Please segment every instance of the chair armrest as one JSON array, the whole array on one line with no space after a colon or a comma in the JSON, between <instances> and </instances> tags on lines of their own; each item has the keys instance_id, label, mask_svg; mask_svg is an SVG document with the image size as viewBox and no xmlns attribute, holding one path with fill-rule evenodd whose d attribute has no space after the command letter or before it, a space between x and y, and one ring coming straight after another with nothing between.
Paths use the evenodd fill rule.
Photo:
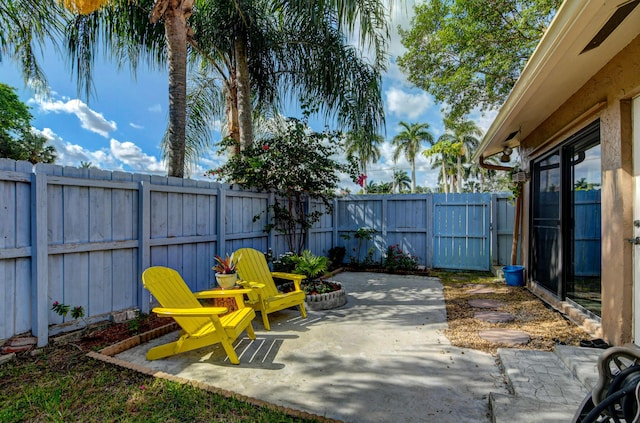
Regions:
<instances>
[{"instance_id":1,"label":"chair armrest","mask_svg":"<svg viewBox=\"0 0 640 423\"><path fill-rule=\"evenodd\" d=\"M272 277L276 278L289 280L294 281L296 280L301 281L307 278L303 275L299 274L288 273L282 272L272 272Z\"/></svg>"},{"instance_id":2,"label":"chair armrest","mask_svg":"<svg viewBox=\"0 0 640 423\"><path fill-rule=\"evenodd\" d=\"M151 310L156 314L163 317L193 317L197 316L204 317L209 317L212 315L218 315L222 314L227 313L228 309L225 307L213 307L191 308L186 309L174 308L166 308L158 307Z\"/></svg>"},{"instance_id":3,"label":"chair armrest","mask_svg":"<svg viewBox=\"0 0 640 423\"><path fill-rule=\"evenodd\" d=\"M263 296L263 291L266 287L266 285L261 283L246 281L239 280L237 283L248 291L247 295L247 299L248 303L253 304L258 303Z\"/></svg>"},{"instance_id":4,"label":"chair armrest","mask_svg":"<svg viewBox=\"0 0 640 423\"><path fill-rule=\"evenodd\" d=\"M248 289L263 289L267 286L266 285L261 283L248 281L238 281L238 284Z\"/></svg>"},{"instance_id":5,"label":"chair armrest","mask_svg":"<svg viewBox=\"0 0 640 423\"><path fill-rule=\"evenodd\" d=\"M306 279L305 275L289 273L281 272L272 272L272 276L276 278L288 280L293 281L295 289L295 291L301 291L301 287L300 285L302 280Z\"/></svg>"},{"instance_id":6,"label":"chair armrest","mask_svg":"<svg viewBox=\"0 0 640 423\"><path fill-rule=\"evenodd\" d=\"M251 289L229 289L225 290L213 290L201 291L193 294L197 299L201 299L222 298L234 297L238 295L247 294L251 292Z\"/></svg>"}]
</instances>

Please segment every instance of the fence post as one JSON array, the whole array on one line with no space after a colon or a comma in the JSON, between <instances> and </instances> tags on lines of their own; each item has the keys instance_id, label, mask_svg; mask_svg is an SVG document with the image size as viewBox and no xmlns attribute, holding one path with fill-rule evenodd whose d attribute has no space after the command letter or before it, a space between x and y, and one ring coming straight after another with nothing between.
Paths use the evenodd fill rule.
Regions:
<instances>
[{"instance_id":1,"label":"fence post","mask_svg":"<svg viewBox=\"0 0 640 423\"><path fill-rule=\"evenodd\" d=\"M490 244L491 264L494 266L498 265L498 235L497 230L498 214L497 195L493 193L491 195L490 208L490 224L489 228L490 232Z\"/></svg>"},{"instance_id":2,"label":"fence post","mask_svg":"<svg viewBox=\"0 0 640 423\"><path fill-rule=\"evenodd\" d=\"M218 231L218 237L217 254L223 256L224 256L226 249L226 230L225 223L226 219L225 215L226 205L226 191L221 184L218 189L217 214L216 212L217 221L216 223Z\"/></svg>"},{"instance_id":3,"label":"fence post","mask_svg":"<svg viewBox=\"0 0 640 423\"><path fill-rule=\"evenodd\" d=\"M434 232L433 228L434 224L433 220L434 216L434 200L433 202L434 194L432 193L427 193L426 202L426 214L427 212L426 221L426 235L425 258L425 265L428 269L433 267L434 236Z\"/></svg>"},{"instance_id":4,"label":"fence post","mask_svg":"<svg viewBox=\"0 0 640 423\"><path fill-rule=\"evenodd\" d=\"M37 337L37 347L42 347L48 344L48 244L47 191L47 174L32 173L31 190L32 205L31 224L31 242L32 258L31 262L32 280L32 302L31 306L32 314L32 334Z\"/></svg>"},{"instance_id":5,"label":"fence post","mask_svg":"<svg viewBox=\"0 0 640 423\"><path fill-rule=\"evenodd\" d=\"M338 243L338 205L339 199L334 197L333 201L332 224L332 243L331 247L337 247Z\"/></svg>"},{"instance_id":6,"label":"fence post","mask_svg":"<svg viewBox=\"0 0 640 423\"><path fill-rule=\"evenodd\" d=\"M314 232L313 231L313 224L312 227L308 228L307 232L307 236L305 237L304 244L304 248L302 248L307 250L310 249L310 239L312 235L313 237ZM307 218L312 211L312 206L313 208L312 202L310 196L307 196L306 200Z\"/></svg>"},{"instance_id":7,"label":"fence post","mask_svg":"<svg viewBox=\"0 0 640 423\"><path fill-rule=\"evenodd\" d=\"M143 271L151 265L150 258L150 227L151 223L150 218L150 182L146 183L143 181L139 181L138 202L139 202L138 213L139 218L138 225L138 238L139 246L138 259L139 261L137 298L138 296L138 307L142 313L148 314L150 309L150 293L143 288L141 276Z\"/></svg>"},{"instance_id":8,"label":"fence post","mask_svg":"<svg viewBox=\"0 0 640 423\"><path fill-rule=\"evenodd\" d=\"M270 247L273 254L274 260L282 253L277 247L277 243L276 232L272 227L267 233L267 252ZM268 194L266 210L265 211L265 219L267 226L270 222L272 211L272 207L275 201L275 194L272 192Z\"/></svg>"}]
</instances>

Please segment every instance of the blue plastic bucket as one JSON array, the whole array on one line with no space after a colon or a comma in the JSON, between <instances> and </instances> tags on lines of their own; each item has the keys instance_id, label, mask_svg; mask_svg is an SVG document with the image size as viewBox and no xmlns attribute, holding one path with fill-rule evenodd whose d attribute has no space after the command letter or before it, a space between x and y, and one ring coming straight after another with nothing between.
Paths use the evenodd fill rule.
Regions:
<instances>
[{"instance_id":1,"label":"blue plastic bucket","mask_svg":"<svg viewBox=\"0 0 640 423\"><path fill-rule=\"evenodd\" d=\"M524 266L516 265L512 266L505 266L502 268L505 279L507 285L512 286L524 286Z\"/></svg>"}]
</instances>

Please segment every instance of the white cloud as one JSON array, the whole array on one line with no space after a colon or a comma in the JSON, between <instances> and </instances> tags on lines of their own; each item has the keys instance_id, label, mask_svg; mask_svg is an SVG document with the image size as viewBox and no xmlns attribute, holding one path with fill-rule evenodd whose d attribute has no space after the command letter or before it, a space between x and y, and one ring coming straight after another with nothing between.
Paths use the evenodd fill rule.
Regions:
<instances>
[{"instance_id":1,"label":"white cloud","mask_svg":"<svg viewBox=\"0 0 640 423\"><path fill-rule=\"evenodd\" d=\"M82 128L98 134L106 138L108 138L110 132L114 131L118 128L115 122L106 120L102 114L91 109L83 102L78 99L73 99L64 101L60 100L46 100L42 98L37 98L29 102L35 102L40 108L45 113L49 112L74 114L80 120Z\"/></svg>"},{"instance_id":2,"label":"white cloud","mask_svg":"<svg viewBox=\"0 0 640 423\"><path fill-rule=\"evenodd\" d=\"M159 113L162 111L162 107L161 104L157 104L150 106L147 110L150 112L155 113Z\"/></svg>"},{"instance_id":3,"label":"white cloud","mask_svg":"<svg viewBox=\"0 0 640 423\"><path fill-rule=\"evenodd\" d=\"M81 162L89 162L95 167L105 170L116 171L116 170L158 174L166 175L166 167L158 158L145 154L142 149L132 142L121 142L111 138L109 147L93 151L87 149L79 145L66 142L49 128L39 130L32 128L33 132L44 136L55 147L57 156L55 164L65 166L80 167Z\"/></svg>"},{"instance_id":4,"label":"white cloud","mask_svg":"<svg viewBox=\"0 0 640 423\"><path fill-rule=\"evenodd\" d=\"M40 131L32 127L32 131L45 137L56 150L56 164L64 166L68 166L79 167L81 162L91 162L93 166L104 169L115 170L122 170L122 167L114 158L107 149L91 151L79 145L70 143L65 141L58 135L49 128L45 128Z\"/></svg>"},{"instance_id":5,"label":"white cloud","mask_svg":"<svg viewBox=\"0 0 640 423\"><path fill-rule=\"evenodd\" d=\"M144 129L144 126L133 123L129 123L129 127L130 126L135 129L140 129L138 130Z\"/></svg>"},{"instance_id":6,"label":"white cloud","mask_svg":"<svg viewBox=\"0 0 640 423\"><path fill-rule=\"evenodd\" d=\"M401 118L416 119L425 112L428 108L432 106L433 102L432 98L426 92L420 92L416 94L412 94L395 87L391 87L385 92L387 108L393 114Z\"/></svg>"},{"instance_id":7,"label":"white cloud","mask_svg":"<svg viewBox=\"0 0 640 423\"><path fill-rule=\"evenodd\" d=\"M144 153L141 148L132 142L127 141L121 142L112 138L110 141L110 147L111 153L115 158L128 166L134 172L154 173L161 174L166 173L166 168L164 164L158 160L155 156L151 156Z\"/></svg>"}]
</instances>

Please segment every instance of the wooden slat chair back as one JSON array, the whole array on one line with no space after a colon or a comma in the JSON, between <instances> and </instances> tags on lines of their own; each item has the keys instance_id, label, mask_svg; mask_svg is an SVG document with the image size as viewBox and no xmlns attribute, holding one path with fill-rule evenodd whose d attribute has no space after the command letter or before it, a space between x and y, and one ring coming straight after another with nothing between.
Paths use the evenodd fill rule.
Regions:
<instances>
[{"instance_id":1,"label":"wooden slat chair back","mask_svg":"<svg viewBox=\"0 0 640 423\"><path fill-rule=\"evenodd\" d=\"M217 343L221 343L232 364L240 364L232 344L245 330L250 339L256 339L252 325L252 321L255 316L255 311L249 307L245 307L242 295L252 293L251 289L243 289L220 291L205 291L194 294L186 284L178 272L172 269L156 265L145 270L142 276L143 285L162 306L151 310L160 316L172 317L182 329L180 337L177 341L152 348L147 352L147 359L152 360L166 357ZM238 309L230 313L226 307L204 307L197 299L224 298L235 297Z\"/></svg>"},{"instance_id":2,"label":"wooden slat chair back","mask_svg":"<svg viewBox=\"0 0 640 423\"><path fill-rule=\"evenodd\" d=\"M268 314L295 306L299 308L302 317L306 319L306 310L304 304L306 295L299 285L305 277L301 275L281 272L271 272L263 253L251 248L243 248L236 251L234 255L239 258L237 269L238 275L240 279L239 284L246 288L252 288L258 296L250 297L249 303L256 311L260 311L265 329L270 331L270 324L268 318ZM274 281L274 277L292 281L294 285L294 291L286 293L279 292Z\"/></svg>"},{"instance_id":3,"label":"wooden slat chair back","mask_svg":"<svg viewBox=\"0 0 640 423\"><path fill-rule=\"evenodd\" d=\"M265 257L263 253L254 249L247 248L243 248L236 251L235 256L240 258L238 265L238 275L242 281L258 282L264 285L263 292L267 296L272 297L278 295L279 293Z\"/></svg>"}]
</instances>

